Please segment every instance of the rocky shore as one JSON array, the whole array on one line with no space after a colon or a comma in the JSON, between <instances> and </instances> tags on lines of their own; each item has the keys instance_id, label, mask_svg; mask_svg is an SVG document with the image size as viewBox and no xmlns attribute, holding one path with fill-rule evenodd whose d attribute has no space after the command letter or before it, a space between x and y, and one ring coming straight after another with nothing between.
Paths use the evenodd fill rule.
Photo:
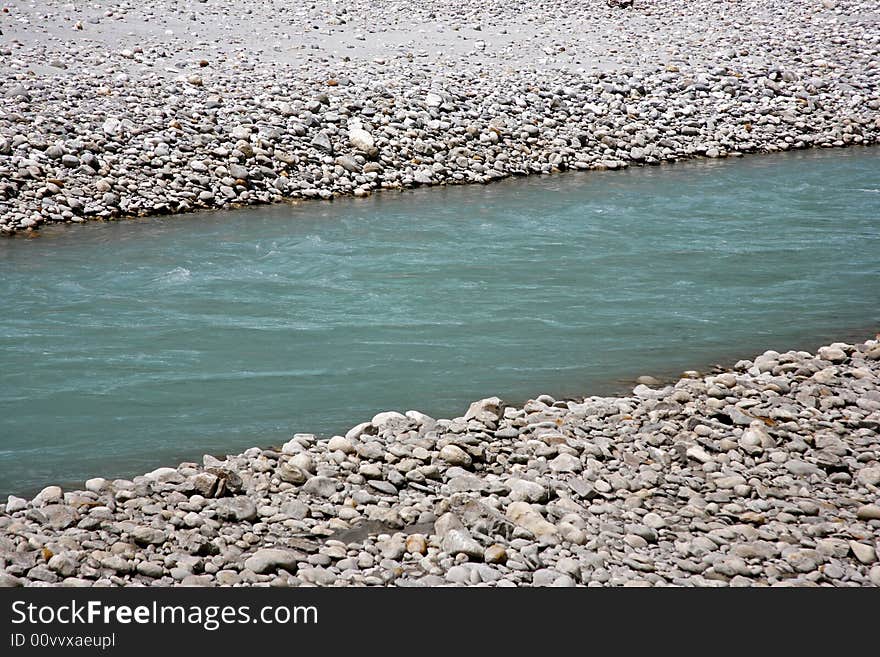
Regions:
<instances>
[{"instance_id":1,"label":"rocky shore","mask_svg":"<svg viewBox=\"0 0 880 657\"><path fill-rule=\"evenodd\" d=\"M75 5L63 0L34 3L8 2L0 13L0 234L34 230L47 223L169 213L406 188L419 185L482 183L511 176L575 169L610 169L744 153L876 143L880 127L880 13L872 0L743 0L638 0L629 8L611 6L604 0L556 0L541 2L441 0L377 3L364 0L248 4L226 0L184 0L166 6L134 0L98 5Z\"/></svg>"},{"instance_id":2,"label":"rocky shore","mask_svg":"<svg viewBox=\"0 0 880 657\"><path fill-rule=\"evenodd\" d=\"M162 468L130 480L91 479L80 492L49 486L30 500L11 496L0 510L0 584L33 586L310 585L654 586L880 586L880 340L851 345L837 342L816 352L767 352L725 371L702 376L690 371L673 384L644 379L629 396L557 401L545 395L514 408L493 397L472 403L463 417L436 420L418 412L384 412L327 441L301 433L277 449L252 448L238 455Z\"/></svg>"}]
</instances>

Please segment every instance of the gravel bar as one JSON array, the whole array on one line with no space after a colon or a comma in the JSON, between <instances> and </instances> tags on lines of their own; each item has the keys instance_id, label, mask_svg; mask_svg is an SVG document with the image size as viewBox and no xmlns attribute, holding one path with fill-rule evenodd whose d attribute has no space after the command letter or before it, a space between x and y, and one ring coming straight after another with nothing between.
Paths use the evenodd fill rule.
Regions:
<instances>
[{"instance_id":1,"label":"gravel bar","mask_svg":"<svg viewBox=\"0 0 880 657\"><path fill-rule=\"evenodd\" d=\"M697 157L720 158L748 153L876 143L880 129L880 14L875 0L637 0L629 7L603 0L482 0L335 1L242 3L230 0L128 1L72 4L63 0L45 0L38 3L7 2L0 15L0 235L34 230L45 224L161 214L344 195L366 196L378 190L447 184L482 183L517 175L659 164Z\"/></svg>"},{"instance_id":2,"label":"gravel bar","mask_svg":"<svg viewBox=\"0 0 880 657\"><path fill-rule=\"evenodd\" d=\"M813 353L769 351L710 376L687 371L677 382L665 384L644 377L628 396L562 401L543 395L516 408L495 397L473 402L462 417L437 420L418 412L386 411L326 441L301 433L275 449L251 448L240 454L161 468L130 480L90 479L79 492L48 486L30 500L12 496L0 508L0 585L49 586L384 586L880 586L880 340L856 344L834 343Z\"/></svg>"}]
</instances>

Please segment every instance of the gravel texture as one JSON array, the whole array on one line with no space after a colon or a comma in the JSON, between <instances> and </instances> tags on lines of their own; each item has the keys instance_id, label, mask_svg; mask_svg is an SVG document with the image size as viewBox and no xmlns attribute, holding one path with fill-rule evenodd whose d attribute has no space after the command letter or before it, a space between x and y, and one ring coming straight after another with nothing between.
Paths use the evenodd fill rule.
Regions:
<instances>
[{"instance_id":1,"label":"gravel texture","mask_svg":"<svg viewBox=\"0 0 880 657\"><path fill-rule=\"evenodd\" d=\"M746 153L875 143L880 133L880 12L873 0L739 0L636 0L632 7L611 6L606 0L551 0L547 2L442 0L242 3L231 0L75 3L47 0L36 3L9 2L0 14L0 234L11 234L54 222L72 222L354 194L421 185L483 183L510 176L575 169L610 169Z\"/></svg>"},{"instance_id":2,"label":"gravel texture","mask_svg":"<svg viewBox=\"0 0 880 657\"><path fill-rule=\"evenodd\" d=\"M545 395L514 408L493 397L474 402L462 417L436 420L418 412L383 412L329 441L299 433L282 446L159 469L131 480L90 479L79 492L48 486L29 501L12 495L0 509L0 584L35 586L193 585L602 586L880 586L880 341L852 345L837 343L819 349L817 353L768 351L729 370L701 377L693 373L673 383L637 384L630 396L558 401Z\"/></svg>"}]
</instances>

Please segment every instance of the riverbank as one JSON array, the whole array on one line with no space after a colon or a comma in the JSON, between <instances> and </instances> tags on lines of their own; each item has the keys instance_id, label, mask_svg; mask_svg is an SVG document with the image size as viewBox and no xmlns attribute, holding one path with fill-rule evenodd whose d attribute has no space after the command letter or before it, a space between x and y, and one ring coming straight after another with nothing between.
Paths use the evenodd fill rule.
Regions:
<instances>
[{"instance_id":1,"label":"riverbank","mask_svg":"<svg viewBox=\"0 0 880 657\"><path fill-rule=\"evenodd\" d=\"M235 2L186 2L160 15L146 2L99 10L53 0L33 7L11 3L0 16L4 107L0 114L0 233L9 234L51 223L170 213L308 198L323 198L424 185L483 183L511 176L575 169L613 169L699 157L876 143L880 129L880 70L877 65L879 15L872 3L853 0L795 3L755 0L718 7L717 2L664 0L620 10L601 2L558 0L524 12L517 3L409 3L399 8L354 0L343 7L324 1L301 7L258 6L245 11Z\"/></svg>"},{"instance_id":2,"label":"riverbank","mask_svg":"<svg viewBox=\"0 0 880 657\"><path fill-rule=\"evenodd\" d=\"M426 586L457 584L500 586L649 585L716 586L789 585L880 586L880 386L880 342L834 343L816 352L766 352L727 371L665 385L646 379L629 396L588 398L576 403L543 396L511 408L495 397L474 402L462 417L436 420L418 412L384 412L325 442L301 433L277 449L252 448L238 455L156 470L131 480L89 479L84 490L67 492L49 485L31 500L13 497L0 507L0 584L33 586L196 585L375 585Z\"/></svg>"}]
</instances>

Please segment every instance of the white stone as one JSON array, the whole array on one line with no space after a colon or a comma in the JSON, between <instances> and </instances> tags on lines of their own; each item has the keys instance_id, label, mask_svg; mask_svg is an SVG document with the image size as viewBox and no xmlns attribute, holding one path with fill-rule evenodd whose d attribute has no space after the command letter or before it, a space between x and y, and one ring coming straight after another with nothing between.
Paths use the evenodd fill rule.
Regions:
<instances>
[{"instance_id":1,"label":"white stone","mask_svg":"<svg viewBox=\"0 0 880 657\"><path fill-rule=\"evenodd\" d=\"M12 495L9 495L7 500L6 509L6 513L13 513L17 511L25 509L27 506L27 500L23 498Z\"/></svg>"},{"instance_id":2,"label":"white stone","mask_svg":"<svg viewBox=\"0 0 880 657\"><path fill-rule=\"evenodd\" d=\"M351 441L341 436L334 436L328 441L327 446L330 451L340 451L346 454L350 454L354 452L354 448Z\"/></svg>"},{"instance_id":3,"label":"white stone","mask_svg":"<svg viewBox=\"0 0 880 657\"><path fill-rule=\"evenodd\" d=\"M105 488L107 484L107 480L103 478L97 477L99 478L91 478L85 481L85 489L92 492L99 493Z\"/></svg>"},{"instance_id":4,"label":"white stone","mask_svg":"<svg viewBox=\"0 0 880 657\"><path fill-rule=\"evenodd\" d=\"M372 419L371 423L375 428L380 428L392 421L399 421L408 419L402 414L395 411L387 411L376 414Z\"/></svg>"},{"instance_id":5,"label":"white stone","mask_svg":"<svg viewBox=\"0 0 880 657\"><path fill-rule=\"evenodd\" d=\"M52 485L44 488L33 498L32 502L34 506L41 506L46 504L62 502L63 498L63 492L61 487Z\"/></svg>"},{"instance_id":6,"label":"white stone","mask_svg":"<svg viewBox=\"0 0 880 657\"><path fill-rule=\"evenodd\" d=\"M452 465L457 465L463 467L467 467L471 465L472 461L471 457L461 448L452 444L450 444L443 447L439 453L440 458Z\"/></svg>"},{"instance_id":7,"label":"white stone","mask_svg":"<svg viewBox=\"0 0 880 657\"><path fill-rule=\"evenodd\" d=\"M146 479L157 482L165 482L175 478L179 475L178 471L174 468L168 467L161 467L143 475Z\"/></svg>"},{"instance_id":8,"label":"white stone","mask_svg":"<svg viewBox=\"0 0 880 657\"><path fill-rule=\"evenodd\" d=\"M375 141L371 134L362 128L351 128L349 131L349 141L354 148L368 154L375 146Z\"/></svg>"},{"instance_id":9,"label":"white stone","mask_svg":"<svg viewBox=\"0 0 880 657\"><path fill-rule=\"evenodd\" d=\"M526 502L518 501L510 504L507 510L507 518L517 525L531 532L537 538L546 540L549 542L558 542L558 534L557 529L553 524L549 522L536 510Z\"/></svg>"}]
</instances>

